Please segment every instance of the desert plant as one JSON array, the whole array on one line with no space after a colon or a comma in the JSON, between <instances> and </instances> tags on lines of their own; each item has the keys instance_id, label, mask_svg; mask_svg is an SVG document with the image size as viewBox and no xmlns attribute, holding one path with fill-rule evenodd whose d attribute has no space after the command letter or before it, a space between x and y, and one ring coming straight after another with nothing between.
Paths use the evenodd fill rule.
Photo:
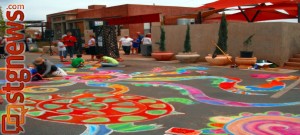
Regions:
<instances>
[{"instance_id":1,"label":"desert plant","mask_svg":"<svg viewBox=\"0 0 300 135\"><path fill-rule=\"evenodd\" d=\"M5 24L5 22L3 16L2 8L0 5L0 36L4 36L6 27Z\"/></svg>"},{"instance_id":2,"label":"desert plant","mask_svg":"<svg viewBox=\"0 0 300 135\"><path fill-rule=\"evenodd\" d=\"M161 33L160 37L159 48L160 51L166 51L165 44L165 31L163 26L159 29L161 29Z\"/></svg>"},{"instance_id":3,"label":"desert plant","mask_svg":"<svg viewBox=\"0 0 300 135\"><path fill-rule=\"evenodd\" d=\"M227 22L226 17L224 12L223 12L220 24L218 36L219 36L217 45L221 48L219 49L219 48L216 47L214 52L213 54L213 58L214 58L218 55L223 54L221 50L219 50L222 49L226 54L227 50L227 41L228 37L227 35L228 31L227 26Z\"/></svg>"},{"instance_id":4,"label":"desert plant","mask_svg":"<svg viewBox=\"0 0 300 135\"><path fill-rule=\"evenodd\" d=\"M187 25L186 35L184 45L184 52L187 53L187 52L191 52L191 48L190 35L190 27L191 26Z\"/></svg>"},{"instance_id":5,"label":"desert plant","mask_svg":"<svg viewBox=\"0 0 300 135\"><path fill-rule=\"evenodd\" d=\"M252 44L252 39L255 34L253 34L249 36L243 43L245 50L248 51L249 50L249 46L253 45Z\"/></svg>"}]
</instances>

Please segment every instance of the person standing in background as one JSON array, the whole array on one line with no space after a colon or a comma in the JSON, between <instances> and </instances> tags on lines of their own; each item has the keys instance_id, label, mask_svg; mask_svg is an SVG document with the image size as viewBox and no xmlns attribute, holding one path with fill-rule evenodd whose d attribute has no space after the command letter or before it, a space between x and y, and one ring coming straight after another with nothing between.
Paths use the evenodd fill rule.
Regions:
<instances>
[{"instance_id":1,"label":"person standing in background","mask_svg":"<svg viewBox=\"0 0 300 135\"><path fill-rule=\"evenodd\" d=\"M152 44L151 35L149 32L147 35L146 33L146 35L142 40L142 45L151 45Z\"/></svg>"},{"instance_id":2,"label":"person standing in background","mask_svg":"<svg viewBox=\"0 0 300 135\"><path fill-rule=\"evenodd\" d=\"M63 39L63 42L66 46L67 53L70 54L70 58L73 59L74 52L74 48L75 44L77 41L77 40L73 35L72 37L72 33L70 31L68 32L67 33L67 37L66 35Z\"/></svg>"},{"instance_id":3,"label":"person standing in background","mask_svg":"<svg viewBox=\"0 0 300 135\"><path fill-rule=\"evenodd\" d=\"M94 35L90 35L90 38L87 45L85 45L89 48L89 52L91 55L91 61L94 61L94 58L96 54L96 43Z\"/></svg>"},{"instance_id":4,"label":"person standing in background","mask_svg":"<svg viewBox=\"0 0 300 135\"><path fill-rule=\"evenodd\" d=\"M122 47L125 53L125 55L129 55L130 53L132 42L134 40L127 35L123 37L119 40L120 44Z\"/></svg>"},{"instance_id":5,"label":"person standing in background","mask_svg":"<svg viewBox=\"0 0 300 135\"><path fill-rule=\"evenodd\" d=\"M55 45L56 43L58 48L60 59L61 62L65 62L64 59L65 59L67 54L65 45L64 44L62 41L62 40L66 35L63 35L61 39L61 40L58 40L54 42Z\"/></svg>"},{"instance_id":6,"label":"person standing in background","mask_svg":"<svg viewBox=\"0 0 300 135\"><path fill-rule=\"evenodd\" d=\"M138 43L137 41L138 47L138 53L141 53L141 42L144 37L140 32L137 32L137 36L138 40L137 39Z\"/></svg>"},{"instance_id":7,"label":"person standing in background","mask_svg":"<svg viewBox=\"0 0 300 135\"><path fill-rule=\"evenodd\" d=\"M4 58L5 59L8 54L7 54L5 50L5 46L8 44L7 39L8 36L5 35L2 39L0 43L1 48L0 48L1 50L3 46L3 55L1 51L1 58Z\"/></svg>"},{"instance_id":8,"label":"person standing in background","mask_svg":"<svg viewBox=\"0 0 300 135\"><path fill-rule=\"evenodd\" d=\"M5 58L5 48L4 50L5 45L3 37L0 37L0 56L1 60L3 58ZM3 41L3 42L2 43L2 41Z\"/></svg>"},{"instance_id":9,"label":"person standing in background","mask_svg":"<svg viewBox=\"0 0 300 135\"><path fill-rule=\"evenodd\" d=\"M139 38L136 38L132 43L131 53L134 54L138 54L138 49L140 46L141 40L140 42Z\"/></svg>"}]
</instances>

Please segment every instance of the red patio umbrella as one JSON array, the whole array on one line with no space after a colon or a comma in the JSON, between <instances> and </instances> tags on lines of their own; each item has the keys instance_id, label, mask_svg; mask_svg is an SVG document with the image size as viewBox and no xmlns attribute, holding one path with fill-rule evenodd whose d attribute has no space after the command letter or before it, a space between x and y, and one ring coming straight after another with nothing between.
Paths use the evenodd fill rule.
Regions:
<instances>
[{"instance_id":1,"label":"red patio umbrella","mask_svg":"<svg viewBox=\"0 0 300 135\"><path fill-rule=\"evenodd\" d=\"M293 15L288 15L274 10L272 11L262 11L257 14L257 11L255 10L247 10L243 12L245 13L244 14L241 12L235 14L227 15L226 14L226 19L229 20L247 21L248 21L244 15L245 14L250 20L250 22L263 21L270 20L285 19L289 19L297 17ZM210 18L209 20L216 20L221 18L222 17L218 17L214 18Z\"/></svg>"},{"instance_id":2,"label":"red patio umbrella","mask_svg":"<svg viewBox=\"0 0 300 135\"><path fill-rule=\"evenodd\" d=\"M243 6L257 4L270 2L271 3L289 2L293 2L296 3L300 1L300 0L219 0L217 1L203 5L204 6L198 7L203 9L207 8L222 9L232 7L239 6Z\"/></svg>"}]
</instances>

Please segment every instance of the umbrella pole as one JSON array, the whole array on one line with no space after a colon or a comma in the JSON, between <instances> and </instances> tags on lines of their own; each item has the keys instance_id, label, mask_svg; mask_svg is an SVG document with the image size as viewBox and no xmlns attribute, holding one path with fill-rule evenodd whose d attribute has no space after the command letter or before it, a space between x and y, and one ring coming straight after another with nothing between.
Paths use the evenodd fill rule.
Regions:
<instances>
[{"instance_id":1,"label":"umbrella pole","mask_svg":"<svg viewBox=\"0 0 300 135\"><path fill-rule=\"evenodd\" d=\"M226 54L214 41L211 41L213 45L214 44L223 54L223 56L224 54L226 58L232 63L233 63L233 64L230 66L234 68L238 67L237 64L234 63L233 62Z\"/></svg>"}]
</instances>

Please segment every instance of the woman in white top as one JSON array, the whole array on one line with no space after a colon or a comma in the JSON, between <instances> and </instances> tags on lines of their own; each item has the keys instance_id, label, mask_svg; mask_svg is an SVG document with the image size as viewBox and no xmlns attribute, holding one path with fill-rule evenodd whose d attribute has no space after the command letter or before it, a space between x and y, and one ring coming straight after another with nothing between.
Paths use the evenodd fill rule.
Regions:
<instances>
[{"instance_id":1,"label":"woman in white top","mask_svg":"<svg viewBox=\"0 0 300 135\"><path fill-rule=\"evenodd\" d=\"M87 46L89 49L89 51L91 55L91 61L94 61L94 58L96 54L96 44L95 40L94 35L90 35L90 38L88 42Z\"/></svg>"},{"instance_id":2,"label":"woman in white top","mask_svg":"<svg viewBox=\"0 0 300 135\"><path fill-rule=\"evenodd\" d=\"M142 44L145 45L151 45L152 43L151 38L151 34L149 33L147 34L146 35L142 40Z\"/></svg>"},{"instance_id":3,"label":"woman in white top","mask_svg":"<svg viewBox=\"0 0 300 135\"><path fill-rule=\"evenodd\" d=\"M127 35L125 36L119 40L120 44L121 44L123 49L125 53L125 55L129 55L130 53L132 43L133 39L131 38Z\"/></svg>"}]
</instances>

